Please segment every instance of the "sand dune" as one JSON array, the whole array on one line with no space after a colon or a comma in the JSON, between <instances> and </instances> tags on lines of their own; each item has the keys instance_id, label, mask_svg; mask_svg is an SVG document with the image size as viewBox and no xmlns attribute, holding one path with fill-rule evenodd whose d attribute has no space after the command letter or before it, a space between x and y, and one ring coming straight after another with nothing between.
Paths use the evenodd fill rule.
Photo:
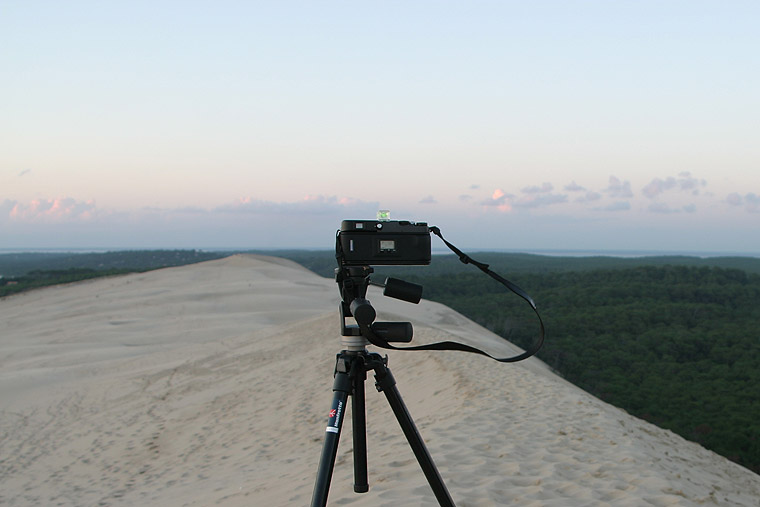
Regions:
<instances>
[{"instance_id":1,"label":"sand dune","mask_svg":"<svg viewBox=\"0 0 760 507\"><path fill-rule=\"evenodd\" d=\"M310 499L329 407L335 354L340 350L337 285L287 261L267 257L237 256L219 261L33 291L0 300L0 505L305 505ZM760 477L678 436L634 418L561 380L535 359L510 366L465 353L389 352L389 362L401 392L456 503L461 506L760 505ZM437 505L386 402L367 381L369 494L353 494L350 421L346 423L330 492L330 505ZM416 342L447 339L471 341L481 336L499 340L448 308L427 301L417 306L390 300L373 292L371 299L380 313L414 322Z\"/></svg>"}]
</instances>

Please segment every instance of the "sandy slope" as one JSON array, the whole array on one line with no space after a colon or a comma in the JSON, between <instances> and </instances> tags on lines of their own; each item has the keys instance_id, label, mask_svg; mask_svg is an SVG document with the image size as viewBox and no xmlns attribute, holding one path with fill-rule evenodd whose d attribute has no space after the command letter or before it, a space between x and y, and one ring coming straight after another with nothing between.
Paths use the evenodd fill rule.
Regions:
<instances>
[{"instance_id":1,"label":"sandy slope","mask_svg":"<svg viewBox=\"0 0 760 507\"><path fill-rule=\"evenodd\" d=\"M200 264L40 290L0 300L0 505L303 505L309 503L330 402L334 357L340 348L337 286L287 261L264 257L240 256ZM710 452L595 399L551 374L538 360L509 366L464 353L390 352L390 363L402 394L458 506L517 505L760 505L760 477ZM353 494L350 421L345 426L330 494L331 505L436 505L435 501L384 399L367 381L370 493ZM449 309L427 301L417 307L373 294L371 298L379 312L414 322L416 342L456 338L462 341L496 338Z\"/></svg>"}]
</instances>

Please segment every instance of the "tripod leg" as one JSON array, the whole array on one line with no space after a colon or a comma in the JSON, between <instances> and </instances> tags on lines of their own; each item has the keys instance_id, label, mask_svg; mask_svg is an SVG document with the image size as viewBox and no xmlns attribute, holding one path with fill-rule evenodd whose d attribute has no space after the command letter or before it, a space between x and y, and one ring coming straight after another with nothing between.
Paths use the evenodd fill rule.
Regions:
<instances>
[{"instance_id":1,"label":"tripod leg","mask_svg":"<svg viewBox=\"0 0 760 507\"><path fill-rule=\"evenodd\" d=\"M382 358L378 357L372 364L375 371L376 384L378 391L383 391L404 433L409 444L412 449L423 472L440 505L454 507L454 503L409 413L396 387L396 382Z\"/></svg>"},{"instance_id":2,"label":"tripod leg","mask_svg":"<svg viewBox=\"0 0 760 507\"><path fill-rule=\"evenodd\" d=\"M365 397L365 392L364 385L366 378L366 371L363 360L358 360L354 362L356 367L353 376L354 383L352 397L352 422L354 473L354 491L357 493L365 493L369 490L367 468L366 418Z\"/></svg>"},{"instance_id":3,"label":"tripod leg","mask_svg":"<svg viewBox=\"0 0 760 507\"><path fill-rule=\"evenodd\" d=\"M319 507L326 505L340 437L347 399L352 389L352 383L349 373L349 361L339 355L337 362L335 378L333 387L334 395L331 409L329 415L322 452L312 498L311 507Z\"/></svg>"}]
</instances>

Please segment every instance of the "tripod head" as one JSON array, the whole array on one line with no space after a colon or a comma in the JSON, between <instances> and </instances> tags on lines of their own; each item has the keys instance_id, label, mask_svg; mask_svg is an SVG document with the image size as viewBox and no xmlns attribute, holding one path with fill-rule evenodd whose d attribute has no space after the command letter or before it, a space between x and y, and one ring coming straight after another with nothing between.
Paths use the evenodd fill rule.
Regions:
<instances>
[{"instance_id":1,"label":"tripod head","mask_svg":"<svg viewBox=\"0 0 760 507\"><path fill-rule=\"evenodd\" d=\"M413 330L411 323L407 322L375 322L376 312L366 297L367 290L369 285L376 285L384 288L384 295L416 304L420 301L422 293L422 286L392 278L387 278L384 284L373 282L369 277L375 270L369 266L354 266L340 265L335 270L336 279L342 299L340 306L341 328L342 342L346 350L359 352L365 350L366 345L372 341L373 335L387 342L400 342L407 343L412 340ZM346 318L353 317L357 324L346 324Z\"/></svg>"},{"instance_id":2,"label":"tripod head","mask_svg":"<svg viewBox=\"0 0 760 507\"><path fill-rule=\"evenodd\" d=\"M342 299L341 310L343 342L349 351L363 351L368 342L383 348L399 350L456 350L480 354L505 363L521 361L534 355L541 347L544 340L545 328L535 303L531 297L518 286L489 269L488 265L474 260L445 239L438 227L407 221L390 221L388 211L380 211L377 220L344 220L336 236L336 256L338 263L336 279L340 287ZM457 255L462 263L473 265L528 303L538 319L539 333L538 338L528 350L514 356L501 358L472 346L452 341L439 342L409 347L395 347L388 342L409 342L412 338L412 328L410 323L374 323L376 313L365 296L369 284L384 286L386 295L418 304L422 291L421 286L390 278L383 285L370 282L369 275L374 271L369 265L429 265L431 260L430 233L435 234ZM354 316L358 325L347 325L344 318Z\"/></svg>"}]
</instances>

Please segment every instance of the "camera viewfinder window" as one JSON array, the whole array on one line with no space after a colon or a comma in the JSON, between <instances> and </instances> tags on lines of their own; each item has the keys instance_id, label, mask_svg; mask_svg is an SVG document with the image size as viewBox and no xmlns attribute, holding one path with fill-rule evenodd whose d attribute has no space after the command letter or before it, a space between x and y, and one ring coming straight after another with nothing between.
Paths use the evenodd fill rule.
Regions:
<instances>
[{"instance_id":1,"label":"camera viewfinder window","mask_svg":"<svg viewBox=\"0 0 760 507\"><path fill-rule=\"evenodd\" d=\"M396 249L395 240L380 240L380 251L383 252L394 252Z\"/></svg>"}]
</instances>

